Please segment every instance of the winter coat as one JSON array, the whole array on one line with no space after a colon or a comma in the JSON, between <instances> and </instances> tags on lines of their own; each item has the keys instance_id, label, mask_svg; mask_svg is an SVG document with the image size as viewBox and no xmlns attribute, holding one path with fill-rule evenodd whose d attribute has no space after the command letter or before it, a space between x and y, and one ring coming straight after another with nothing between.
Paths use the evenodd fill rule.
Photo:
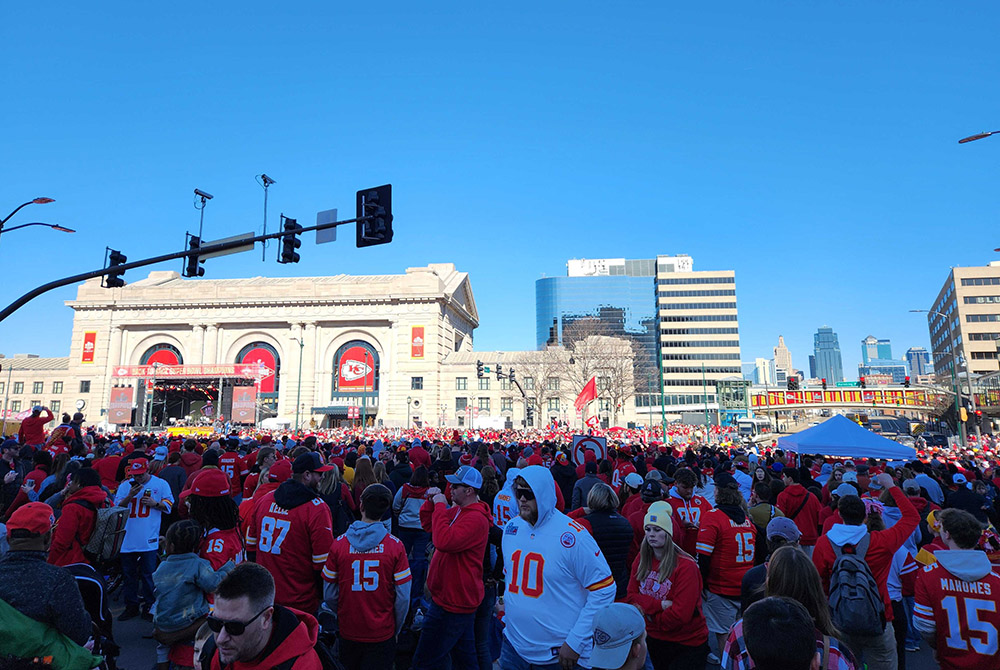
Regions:
<instances>
[{"instance_id":1,"label":"winter coat","mask_svg":"<svg viewBox=\"0 0 1000 670\"><path fill-rule=\"evenodd\" d=\"M235 662L225 666L225 670L270 670L291 659L296 659L290 670L322 670L322 665L318 655L314 649L318 636L319 625L312 615L290 608L275 604L272 622L273 626L269 642L256 660L242 662ZM211 658L211 670L224 670L216 649Z\"/></svg>"},{"instance_id":2,"label":"winter coat","mask_svg":"<svg viewBox=\"0 0 1000 670\"><path fill-rule=\"evenodd\" d=\"M449 507L443 503L434 504L432 500L427 500L421 508L420 513L422 527L433 535L431 539L435 549L428 571L426 586L435 602L445 610L452 613L471 613L476 611L484 596L483 571L483 559L488 541L492 517L489 507L480 501L464 507L455 506Z\"/></svg>"},{"instance_id":3,"label":"winter coat","mask_svg":"<svg viewBox=\"0 0 1000 670\"><path fill-rule=\"evenodd\" d=\"M205 594L214 593L223 579L236 565L229 560L217 570L212 569L210 562L194 553L170 554L157 568L153 574L157 597L154 611L154 626L161 631L177 631L185 628L209 613L209 604Z\"/></svg>"},{"instance_id":4,"label":"winter coat","mask_svg":"<svg viewBox=\"0 0 1000 670\"><path fill-rule=\"evenodd\" d=\"M399 528L421 529L420 510L426 498L427 487L416 487L406 483L396 493L393 500L392 509L397 516Z\"/></svg>"},{"instance_id":5,"label":"winter coat","mask_svg":"<svg viewBox=\"0 0 1000 670\"><path fill-rule=\"evenodd\" d=\"M778 496L776 505L785 516L792 519L801 532L800 545L805 546L814 546L817 542L819 526L819 517L822 507L818 498L810 493L800 484L792 484L784 489Z\"/></svg>"},{"instance_id":6,"label":"winter coat","mask_svg":"<svg viewBox=\"0 0 1000 670\"><path fill-rule=\"evenodd\" d=\"M88 486L80 489L68 497L62 507L62 511L53 533L48 559L48 563L59 566L65 566L77 563L89 563L83 551L95 529L97 510L106 506L108 494L99 486Z\"/></svg>"}]
</instances>

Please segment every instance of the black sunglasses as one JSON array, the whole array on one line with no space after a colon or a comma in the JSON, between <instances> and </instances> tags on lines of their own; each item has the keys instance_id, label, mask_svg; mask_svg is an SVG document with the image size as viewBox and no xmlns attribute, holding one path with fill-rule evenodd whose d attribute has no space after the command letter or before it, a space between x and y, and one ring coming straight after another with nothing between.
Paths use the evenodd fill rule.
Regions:
<instances>
[{"instance_id":1,"label":"black sunglasses","mask_svg":"<svg viewBox=\"0 0 1000 670\"><path fill-rule=\"evenodd\" d=\"M523 498L530 501L535 499L535 495L531 489L527 487L519 487L514 490L515 495L515 499Z\"/></svg>"},{"instance_id":2,"label":"black sunglasses","mask_svg":"<svg viewBox=\"0 0 1000 670\"><path fill-rule=\"evenodd\" d=\"M248 626L252 623L271 607L269 606L260 611L252 618L248 621L244 622L238 621L225 621L212 616L208 616L206 621L211 631L218 634L224 628L229 635L238 636L243 634Z\"/></svg>"}]
</instances>

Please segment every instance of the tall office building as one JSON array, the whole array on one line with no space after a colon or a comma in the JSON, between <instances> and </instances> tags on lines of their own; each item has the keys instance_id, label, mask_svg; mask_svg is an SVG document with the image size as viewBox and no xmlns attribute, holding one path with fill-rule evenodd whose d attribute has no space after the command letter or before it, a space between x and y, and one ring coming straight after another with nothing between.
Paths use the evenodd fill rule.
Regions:
<instances>
[{"instance_id":1,"label":"tall office building","mask_svg":"<svg viewBox=\"0 0 1000 670\"><path fill-rule=\"evenodd\" d=\"M841 354L838 336L830 326L821 326L814 335L815 377L826 379L830 384L844 380Z\"/></svg>"},{"instance_id":2,"label":"tall office building","mask_svg":"<svg viewBox=\"0 0 1000 670\"><path fill-rule=\"evenodd\" d=\"M879 339L869 334L862 342L862 364L866 365L874 360L892 360L891 343L889 339Z\"/></svg>"},{"instance_id":3,"label":"tall office building","mask_svg":"<svg viewBox=\"0 0 1000 670\"><path fill-rule=\"evenodd\" d=\"M988 266L951 268L945 281L927 316L935 375L945 376L950 374L951 364L954 356L957 373L966 369L961 343L964 343L964 353L969 359L969 370L975 375L997 372L998 339L1000 341L1000 262L991 262Z\"/></svg>"},{"instance_id":4,"label":"tall office building","mask_svg":"<svg viewBox=\"0 0 1000 670\"><path fill-rule=\"evenodd\" d=\"M813 379L817 378L816 371L816 359L814 354L810 354L808 357L809 365L809 378Z\"/></svg>"},{"instance_id":5,"label":"tall office building","mask_svg":"<svg viewBox=\"0 0 1000 670\"><path fill-rule=\"evenodd\" d=\"M932 373L930 356L926 349L922 347L912 347L906 351L906 359L910 372L914 376L920 376Z\"/></svg>"},{"instance_id":6,"label":"tall office building","mask_svg":"<svg viewBox=\"0 0 1000 670\"><path fill-rule=\"evenodd\" d=\"M775 367L772 360L764 358L755 358L755 366L753 379L753 383L759 385L768 385L775 386L778 382L775 371Z\"/></svg>"},{"instance_id":7,"label":"tall office building","mask_svg":"<svg viewBox=\"0 0 1000 670\"><path fill-rule=\"evenodd\" d=\"M910 374L908 366L906 362L902 360L884 359L872 359L865 363L858 364L858 376L864 376L881 374L891 376L893 383L898 384L904 383L906 377Z\"/></svg>"},{"instance_id":8,"label":"tall office building","mask_svg":"<svg viewBox=\"0 0 1000 670\"><path fill-rule=\"evenodd\" d=\"M536 282L536 341L539 347L549 344L566 344L574 332L588 332L599 327L602 334L631 337L642 346L646 361L636 363L636 405L640 413L658 414L660 410L660 381L655 374L661 360L664 403L668 412L702 411L707 403L710 410L717 408L716 381L741 375L735 276L734 271L694 271L692 258L686 255L664 256L653 259L585 259L568 261L567 276L541 279ZM587 328L575 329L575 324L584 324Z\"/></svg>"},{"instance_id":9,"label":"tall office building","mask_svg":"<svg viewBox=\"0 0 1000 670\"><path fill-rule=\"evenodd\" d=\"M783 337L779 335L778 345L773 349L774 353L774 364L777 370L784 370L787 375L791 376L794 371L792 364L792 360L790 352L786 346Z\"/></svg>"}]
</instances>

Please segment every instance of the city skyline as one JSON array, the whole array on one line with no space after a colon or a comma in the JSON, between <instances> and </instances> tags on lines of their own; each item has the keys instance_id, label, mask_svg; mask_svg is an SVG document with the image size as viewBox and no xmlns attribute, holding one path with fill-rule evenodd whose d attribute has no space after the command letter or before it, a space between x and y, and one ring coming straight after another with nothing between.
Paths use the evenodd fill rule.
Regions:
<instances>
[{"instance_id":1,"label":"city skyline","mask_svg":"<svg viewBox=\"0 0 1000 670\"><path fill-rule=\"evenodd\" d=\"M11 300L52 279L100 267L108 245L134 260L180 250L200 222L192 191L197 187L215 195L205 210L204 238L212 240L261 229L263 192L254 177L264 172L278 181L269 189L268 230L275 231L282 213L309 224L317 212L337 207L342 219L353 216L356 189L393 183L395 242L359 251L344 228L336 243L318 246L306 235L299 265L275 265L276 247L207 261L205 278L385 275L432 263L452 262L470 275L483 319L474 337L478 351L535 347L534 284L542 276L563 276L567 257L645 258L651 250L695 256L703 269L733 269L739 289L742 358L768 357L779 333L804 370L814 327L829 323L843 339L844 368L855 369L861 354L855 343L873 332L901 347L929 346L925 319L907 310L929 308L951 266L982 266L994 257L985 240L995 226L998 138L958 146L956 139L995 125L1000 92L982 84L981 73L997 61L993 25L1000 8L986 2L954 9L918 3L902 13L887 5L856 10L844 6L643 5L641 26L627 14L596 6L576 8L571 21L556 7L532 7L533 22L512 6L472 6L436 11L395 3L381 17L382 49L372 50L365 32L344 29L370 20L368 9L307 3L259 18L253 1L235 13L227 2L205 7L197 23L181 12L153 6L97 14L70 3L10 7L10 85L18 103L5 108L4 214L37 195L56 199L21 211L10 225L39 221L73 227L75 235L35 227L2 234L6 295ZM74 286L45 294L0 324L0 348L6 354L66 355ZM859 238L874 246L907 242L921 251L919 267L899 267L900 280L882 281L885 270L856 248ZM962 227L963 236L939 236L942 221ZM346 104L374 87L371 104ZM134 270L123 277L130 284L146 276ZM180 261L150 268L180 271Z\"/></svg>"}]
</instances>

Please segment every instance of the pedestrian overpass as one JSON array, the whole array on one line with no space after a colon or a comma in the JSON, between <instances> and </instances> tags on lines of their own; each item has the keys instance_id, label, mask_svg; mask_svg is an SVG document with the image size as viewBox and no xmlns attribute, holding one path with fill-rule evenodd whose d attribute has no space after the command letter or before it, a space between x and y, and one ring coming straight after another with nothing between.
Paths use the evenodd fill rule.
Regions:
<instances>
[{"instance_id":1,"label":"pedestrian overpass","mask_svg":"<svg viewBox=\"0 0 1000 670\"><path fill-rule=\"evenodd\" d=\"M869 388L806 389L793 391L762 389L752 389L750 400L753 413L785 412L803 410L823 409L892 410L908 410L920 412L928 412L940 407L941 398L947 395L944 391L927 387L913 388L900 385Z\"/></svg>"}]
</instances>

